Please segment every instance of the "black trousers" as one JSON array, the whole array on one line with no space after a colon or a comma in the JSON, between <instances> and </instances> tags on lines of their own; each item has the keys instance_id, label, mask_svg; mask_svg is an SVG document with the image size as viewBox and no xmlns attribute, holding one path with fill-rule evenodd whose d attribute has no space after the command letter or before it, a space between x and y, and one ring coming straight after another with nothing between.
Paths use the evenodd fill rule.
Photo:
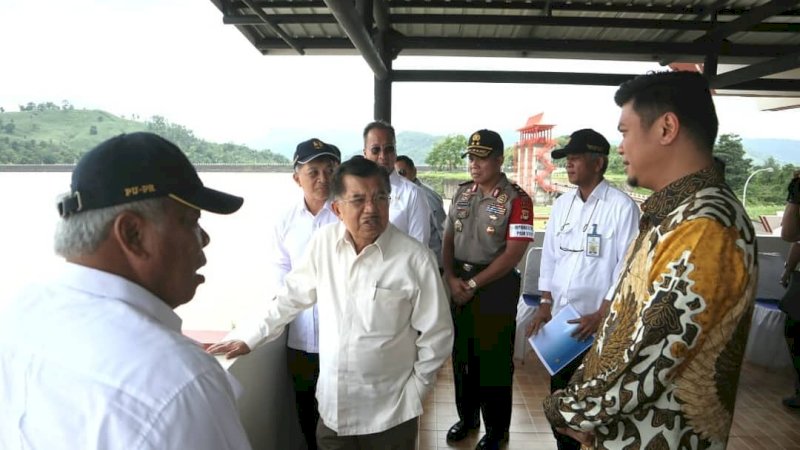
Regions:
<instances>
[{"instance_id":1,"label":"black trousers","mask_svg":"<svg viewBox=\"0 0 800 450\"><path fill-rule=\"evenodd\" d=\"M785 322L785 336L790 352L792 358L793 366L796 372L795 385L794 387L796 394L800 395L800 321L796 321L787 316Z\"/></svg>"},{"instance_id":2,"label":"black trousers","mask_svg":"<svg viewBox=\"0 0 800 450\"><path fill-rule=\"evenodd\" d=\"M516 326L516 304L519 294L519 276L514 270L505 276L477 290L474 298L464 306L453 306L452 311L455 328L455 335L452 359L454 374L456 405L460 420L472 425L478 424L481 411L487 433L500 436L509 430L511 416L514 338ZM475 275L462 270L456 270L457 276L467 279Z\"/></svg>"},{"instance_id":3,"label":"black trousers","mask_svg":"<svg viewBox=\"0 0 800 450\"><path fill-rule=\"evenodd\" d=\"M287 359L289 371L292 378L295 394L296 409L300 426L309 450L317 450L316 430L319 418L318 405L315 395L317 382L319 375L319 355L315 353L310 353L287 347Z\"/></svg>"},{"instance_id":4,"label":"black trousers","mask_svg":"<svg viewBox=\"0 0 800 450\"><path fill-rule=\"evenodd\" d=\"M552 376L550 381L551 393L557 390L566 388L569 384L570 380L581 364L586 352L584 352L561 370ZM577 440L557 432L553 427L552 430L557 443L558 450L581 450L581 445Z\"/></svg>"}]
</instances>

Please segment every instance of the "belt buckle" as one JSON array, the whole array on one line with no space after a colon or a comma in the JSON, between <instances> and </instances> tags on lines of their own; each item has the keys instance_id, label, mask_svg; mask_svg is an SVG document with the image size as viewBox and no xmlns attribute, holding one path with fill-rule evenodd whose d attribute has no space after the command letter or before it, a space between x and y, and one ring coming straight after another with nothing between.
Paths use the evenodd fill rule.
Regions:
<instances>
[{"instance_id":1,"label":"belt buckle","mask_svg":"<svg viewBox=\"0 0 800 450\"><path fill-rule=\"evenodd\" d=\"M473 264L465 263L462 265L463 270L467 272L471 272L474 268Z\"/></svg>"}]
</instances>

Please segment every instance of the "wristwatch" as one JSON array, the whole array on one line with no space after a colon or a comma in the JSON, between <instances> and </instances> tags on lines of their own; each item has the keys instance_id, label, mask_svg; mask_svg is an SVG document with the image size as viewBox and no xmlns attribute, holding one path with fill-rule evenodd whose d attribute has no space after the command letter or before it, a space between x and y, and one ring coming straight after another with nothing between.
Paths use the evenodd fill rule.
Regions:
<instances>
[{"instance_id":1,"label":"wristwatch","mask_svg":"<svg viewBox=\"0 0 800 450\"><path fill-rule=\"evenodd\" d=\"M476 281L472 278L467 281L467 283L471 290L476 290L478 286L477 285Z\"/></svg>"},{"instance_id":2,"label":"wristwatch","mask_svg":"<svg viewBox=\"0 0 800 450\"><path fill-rule=\"evenodd\" d=\"M553 303L552 299L541 298L540 300L540 304L551 304Z\"/></svg>"}]
</instances>

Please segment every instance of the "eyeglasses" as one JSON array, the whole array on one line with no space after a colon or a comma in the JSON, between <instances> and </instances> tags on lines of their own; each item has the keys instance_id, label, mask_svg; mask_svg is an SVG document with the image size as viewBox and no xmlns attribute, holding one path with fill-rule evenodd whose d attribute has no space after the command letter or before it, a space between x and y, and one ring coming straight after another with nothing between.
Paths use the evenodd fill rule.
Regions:
<instances>
[{"instance_id":1,"label":"eyeglasses","mask_svg":"<svg viewBox=\"0 0 800 450\"><path fill-rule=\"evenodd\" d=\"M396 150L395 146L390 144L383 147L382 147L376 145L369 148L370 153L373 155L377 155L381 153L382 151L385 153L389 154L393 154L397 151Z\"/></svg>"},{"instance_id":2,"label":"eyeglasses","mask_svg":"<svg viewBox=\"0 0 800 450\"><path fill-rule=\"evenodd\" d=\"M559 249L566 252L573 252L575 253L584 252L584 249L574 249L566 248L562 246L559 246Z\"/></svg>"},{"instance_id":3,"label":"eyeglasses","mask_svg":"<svg viewBox=\"0 0 800 450\"><path fill-rule=\"evenodd\" d=\"M354 208L361 209L365 207L368 202L367 196L356 196L350 199L340 199L336 201L348 204ZM369 201L375 206L380 207L386 206L391 198L390 195L384 194L374 194Z\"/></svg>"}]
</instances>

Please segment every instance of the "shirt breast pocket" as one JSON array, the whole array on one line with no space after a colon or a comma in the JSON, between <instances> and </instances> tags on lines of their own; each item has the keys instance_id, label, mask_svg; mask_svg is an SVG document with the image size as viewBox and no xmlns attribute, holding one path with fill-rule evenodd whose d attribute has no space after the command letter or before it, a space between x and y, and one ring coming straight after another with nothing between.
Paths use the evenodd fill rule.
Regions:
<instances>
[{"instance_id":1,"label":"shirt breast pocket","mask_svg":"<svg viewBox=\"0 0 800 450\"><path fill-rule=\"evenodd\" d=\"M412 310L413 290L399 288L385 288L376 286L368 291L362 303L362 309L361 313L365 329L369 332L380 334L396 334L408 326Z\"/></svg>"}]
</instances>

